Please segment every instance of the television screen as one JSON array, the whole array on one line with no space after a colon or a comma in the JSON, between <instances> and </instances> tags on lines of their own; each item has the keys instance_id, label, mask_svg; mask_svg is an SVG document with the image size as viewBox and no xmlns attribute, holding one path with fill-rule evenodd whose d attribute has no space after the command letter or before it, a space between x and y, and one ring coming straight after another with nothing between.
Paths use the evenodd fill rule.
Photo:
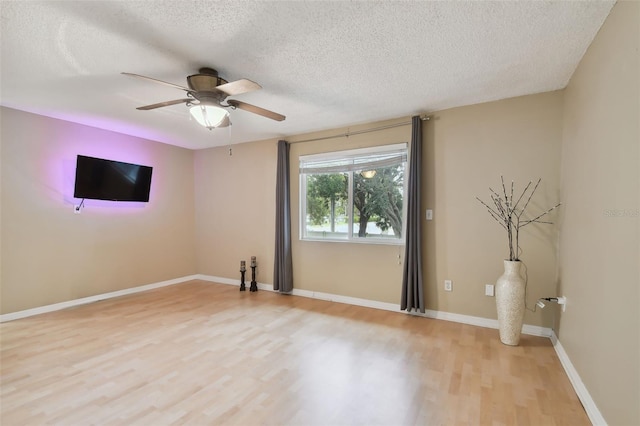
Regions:
<instances>
[{"instance_id":1,"label":"television screen","mask_svg":"<svg viewBox=\"0 0 640 426\"><path fill-rule=\"evenodd\" d=\"M77 161L74 194L75 198L97 199L102 200L149 202L149 197L152 171L152 167L78 155Z\"/></svg>"}]
</instances>

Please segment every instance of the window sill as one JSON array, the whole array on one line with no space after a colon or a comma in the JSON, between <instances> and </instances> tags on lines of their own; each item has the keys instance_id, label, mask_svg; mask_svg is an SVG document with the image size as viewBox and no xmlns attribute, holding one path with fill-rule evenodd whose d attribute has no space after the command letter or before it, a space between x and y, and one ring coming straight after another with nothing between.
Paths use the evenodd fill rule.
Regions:
<instances>
[{"instance_id":1,"label":"window sill","mask_svg":"<svg viewBox=\"0 0 640 426\"><path fill-rule=\"evenodd\" d=\"M306 242L317 242L340 243L367 244L368 245L381 245L400 246L404 246L405 242L404 239L391 240L391 239L360 238L352 239L343 239L321 238L300 238L299 241Z\"/></svg>"}]
</instances>

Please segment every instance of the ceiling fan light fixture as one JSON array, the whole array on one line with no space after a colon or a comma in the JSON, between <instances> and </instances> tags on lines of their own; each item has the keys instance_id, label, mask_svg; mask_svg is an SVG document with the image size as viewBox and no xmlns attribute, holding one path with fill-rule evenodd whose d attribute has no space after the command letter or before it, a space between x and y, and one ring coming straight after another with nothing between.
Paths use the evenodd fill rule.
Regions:
<instances>
[{"instance_id":1,"label":"ceiling fan light fixture","mask_svg":"<svg viewBox=\"0 0 640 426\"><path fill-rule=\"evenodd\" d=\"M218 127L225 119L229 114L227 110L219 106L201 103L200 104L194 105L189 108L189 111L192 117L201 125L211 130L212 129Z\"/></svg>"},{"instance_id":2,"label":"ceiling fan light fixture","mask_svg":"<svg viewBox=\"0 0 640 426\"><path fill-rule=\"evenodd\" d=\"M361 176L366 179L370 179L374 177L376 174L376 170L374 169L370 170L363 171L361 172Z\"/></svg>"}]
</instances>

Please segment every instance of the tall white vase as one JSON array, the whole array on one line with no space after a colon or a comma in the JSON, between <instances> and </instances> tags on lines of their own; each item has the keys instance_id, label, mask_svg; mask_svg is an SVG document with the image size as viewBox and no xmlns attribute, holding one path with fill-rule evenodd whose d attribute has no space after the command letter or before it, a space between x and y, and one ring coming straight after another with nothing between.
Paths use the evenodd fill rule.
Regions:
<instances>
[{"instance_id":1,"label":"tall white vase","mask_svg":"<svg viewBox=\"0 0 640 426\"><path fill-rule=\"evenodd\" d=\"M496 285L496 301L500 338L501 342L507 345L517 346L519 342L525 311L525 281L520 274L521 262L504 260L504 267L505 271L502 276L498 278Z\"/></svg>"}]
</instances>

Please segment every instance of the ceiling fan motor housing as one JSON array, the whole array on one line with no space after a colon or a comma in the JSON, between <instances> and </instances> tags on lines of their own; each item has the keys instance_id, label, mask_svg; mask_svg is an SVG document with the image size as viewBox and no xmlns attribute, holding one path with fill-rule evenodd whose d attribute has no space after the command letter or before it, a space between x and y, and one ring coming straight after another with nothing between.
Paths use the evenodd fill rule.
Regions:
<instances>
[{"instance_id":1,"label":"ceiling fan motor housing","mask_svg":"<svg viewBox=\"0 0 640 426\"><path fill-rule=\"evenodd\" d=\"M220 91L201 91L195 92L190 94L201 103L212 105L218 105L223 106L219 104L226 99L227 95Z\"/></svg>"},{"instance_id":2,"label":"ceiling fan motor housing","mask_svg":"<svg viewBox=\"0 0 640 426\"><path fill-rule=\"evenodd\" d=\"M198 74L192 75L187 77L188 85L191 90L198 92L209 92L216 91L217 86L223 85L229 82L219 76L217 70L210 68L201 68Z\"/></svg>"}]
</instances>

